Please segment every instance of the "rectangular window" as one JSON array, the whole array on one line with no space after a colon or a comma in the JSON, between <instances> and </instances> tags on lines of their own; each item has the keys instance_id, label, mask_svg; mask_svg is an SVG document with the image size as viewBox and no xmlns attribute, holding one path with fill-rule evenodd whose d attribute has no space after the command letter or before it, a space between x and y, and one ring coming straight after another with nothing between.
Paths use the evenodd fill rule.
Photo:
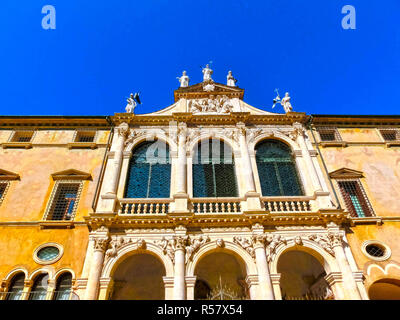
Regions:
<instances>
[{"instance_id":1,"label":"rectangular window","mask_svg":"<svg viewBox=\"0 0 400 320\"><path fill-rule=\"evenodd\" d=\"M76 135L75 142L88 142L86 143L94 142L95 136L95 132L93 131L78 131Z\"/></svg>"},{"instance_id":2,"label":"rectangular window","mask_svg":"<svg viewBox=\"0 0 400 320\"><path fill-rule=\"evenodd\" d=\"M395 129L381 129L380 132L383 138L386 142L397 141L399 141L400 139L400 137L399 130Z\"/></svg>"},{"instance_id":3,"label":"rectangular window","mask_svg":"<svg viewBox=\"0 0 400 320\"><path fill-rule=\"evenodd\" d=\"M342 141L342 140L338 131L336 128L317 128L318 132L320 136L321 141L325 142L334 141Z\"/></svg>"},{"instance_id":4,"label":"rectangular window","mask_svg":"<svg viewBox=\"0 0 400 320\"><path fill-rule=\"evenodd\" d=\"M0 183L0 205L2 201L6 191L7 187L7 183Z\"/></svg>"},{"instance_id":5,"label":"rectangular window","mask_svg":"<svg viewBox=\"0 0 400 320\"><path fill-rule=\"evenodd\" d=\"M78 199L77 198L80 187L80 183L59 183L56 192L54 196L52 205L46 220L71 220L75 210L77 203Z\"/></svg>"},{"instance_id":6,"label":"rectangular window","mask_svg":"<svg viewBox=\"0 0 400 320\"><path fill-rule=\"evenodd\" d=\"M11 142L30 142L33 136L34 131L16 131L12 137Z\"/></svg>"},{"instance_id":7,"label":"rectangular window","mask_svg":"<svg viewBox=\"0 0 400 320\"><path fill-rule=\"evenodd\" d=\"M373 210L371 205L359 180L345 180L343 181L337 181L342 195L346 205L347 209L352 217L369 217L374 216Z\"/></svg>"}]
</instances>

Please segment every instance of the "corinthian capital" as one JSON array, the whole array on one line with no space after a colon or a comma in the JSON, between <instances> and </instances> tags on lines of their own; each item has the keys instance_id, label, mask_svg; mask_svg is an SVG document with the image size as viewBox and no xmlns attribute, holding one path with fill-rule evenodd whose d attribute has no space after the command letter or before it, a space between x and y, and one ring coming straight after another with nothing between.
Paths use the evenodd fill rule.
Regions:
<instances>
[{"instance_id":1,"label":"corinthian capital","mask_svg":"<svg viewBox=\"0 0 400 320\"><path fill-rule=\"evenodd\" d=\"M337 232L328 232L328 238L330 239L332 247L341 246L343 245L343 237L341 233Z\"/></svg>"},{"instance_id":2,"label":"corinthian capital","mask_svg":"<svg viewBox=\"0 0 400 320\"><path fill-rule=\"evenodd\" d=\"M108 237L104 238L94 238L94 250L96 251L100 251L105 252L105 251L108 247L110 240L110 238Z\"/></svg>"},{"instance_id":3,"label":"corinthian capital","mask_svg":"<svg viewBox=\"0 0 400 320\"><path fill-rule=\"evenodd\" d=\"M121 124L117 127L116 128L118 135L121 136L126 137L129 131L129 125L125 122Z\"/></svg>"},{"instance_id":4,"label":"corinthian capital","mask_svg":"<svg viewBox=\"0 0 400 320\"><path fill-rule=\"evenodd\" d=\"M252 238L251 238L254 249L261 248L259 247L265 248L267 238L266 235L262 234L263 235L253 235Z\"/></svg>"}]
</instances>

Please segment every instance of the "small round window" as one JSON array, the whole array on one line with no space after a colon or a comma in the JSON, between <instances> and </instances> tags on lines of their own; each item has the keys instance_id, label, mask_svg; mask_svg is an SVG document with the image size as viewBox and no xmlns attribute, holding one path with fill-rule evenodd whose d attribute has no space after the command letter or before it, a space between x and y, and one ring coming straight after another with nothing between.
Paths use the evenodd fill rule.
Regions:
<instances>
[{"instance_id":1,"label":"small round window","mask_svg":"<svg viewBox=\"0 0 400 320\"><path fill-rule=\"evenodd\" d=\"M51 246L40 249L37 253L37 257L41 260L46 261L50 261L56 258L59 254L59 249L56 247Z\"/></svg>"},{"instance_id":2,"label":"small round window","mask_svg":"<svg viewBox=\"0 0 400 320\"><path fill-rule=\"evenodd\" d=\"M40 246L35 250L34 255L34 259L37 263L42 264L51 264L57 261L61 258L63 251L61 246L57 244L53 243L48 243Z\"/></svg>"},{"instance_id":3,"label":"small round window","mask_svg":"<svg viewBox=\"0 0 400 320\"><path fill-rule=\"evenodd\" d=\"M379 241L375 240L370 240L363 243L362 249L363 253L369 258L373 260L381 261L386 260L391 256L391 251L389 247L383 243Z\"/></svg>"}]
</instances>

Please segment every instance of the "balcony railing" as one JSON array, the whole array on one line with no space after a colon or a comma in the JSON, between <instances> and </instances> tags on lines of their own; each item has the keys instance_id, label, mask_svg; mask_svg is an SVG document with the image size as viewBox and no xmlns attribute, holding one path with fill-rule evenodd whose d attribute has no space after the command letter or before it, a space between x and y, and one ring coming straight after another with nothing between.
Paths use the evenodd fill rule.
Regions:
<instances>
[{"instance_id":1,"label":"balcony railing","mask_svg":"<svg viewBox=\"0 0 400 320\"><path fill-rule=\"evenodd\" d=\"M300 213L311 212L312 210L310 202L313 198L305 197L262 197L262 201L264 204L266 210L272 213Z\"/></svg>"},{"instance_id":2,"label":"balcony railing","mask_svg":"<svg viewBox=\"0 0 400 320\"><path fill-rule=\"evenodd\" d=\"M47 291L36 291L24 292L20 291L8 292L0 292L0 300L49 300L47 299L56 300L79 300L79 296L75 293L69 290L64 291L53 291L52 294Z\"/></svg>"},{"instance_id":3,"label":"balcony railing","mask_svg":"<svg viewBox=\"0 0 400 320\"><path fill-rule=\"evenodd\" d=\"M162 199L156 199L158 198L150 199L130 199L124 198L119 201L120 204L118 212L120 215L147 214L167 214L169 211L169 207L172 200L168 198Z\"/></svg>"},{"instance_id":4,"label":"balcony railing","mask_svg":"<svg viewBox=\"0 0 400 320\"><path fill-rule=\"evenodd\" d=\"M240 213L241 209L240 198L196 198L192 200L193 210L195 214L225 214Z\"/></svg>"}]
</instances>

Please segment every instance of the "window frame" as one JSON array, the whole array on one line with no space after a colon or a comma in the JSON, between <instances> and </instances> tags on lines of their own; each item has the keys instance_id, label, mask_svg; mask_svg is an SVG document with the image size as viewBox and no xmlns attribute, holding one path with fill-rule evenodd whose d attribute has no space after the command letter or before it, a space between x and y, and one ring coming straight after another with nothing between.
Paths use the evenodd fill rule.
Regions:
<instances>
[{"instance_id":1,"label":"window frame","mask_svg":"<svg viewBox=\"0 0 400 320\"><path fill-rule=\"evenodd\" d=\"M343 140L337 128L337 127L332 126L330 127L316 127L316 131L318 132L319 138L320 143L326 143L339 142L343 142ZM323 140L321 136L321 133L325 132L331 131L333 132L335 139L333 140Z\"/></svg>"},{"instance_id":2,"label":"window frame","mask_svg":"<svg viewBox=\"0 0 400 320\"><path fill-rule=\"evenodd\" d=\"M5 185L4 192L1 194L0 199L0 207L9 189L10 185L10 182L12 181L6 180L0 180L0 185L4 184Z\"/></svg>"},{"instance_id":3,"label":"window frame","mask_svg":"<svg viewBox=\"0 0 400 320\"><path fill-rule=\"evenodd\" d=\"M379 133L382 139L385 143L395 143L400 142L400 130L399 128L391 127L387 128L381 127L383 128L378 128ZM382 131L394 131L395 135L396 135L396 139L394 140L389 140L385 139L384 135Z\"/></svg>"},{"instance_id":4,"label":"window frame","mask_svg":"<svg viewBox=\"0 0 400 320\"><path fill-rule=\"evenodd\" d=\"M74 143L81 143L96 144L98 134L98 130L94 130L93 128L81 128L83 129L79 129L75 130L74 135L72 141ZM93 141L88 142L86 141L78 141L78 139L81 134L85 134L86 133L93 133Z\"/></svg>"},{"instance_id":5,"label":"window frame","mask_svg":"<svg viewBox=\"0 0 400 320\"><path fill-rule=\"evenodd\" d=\"M32 143L35 137L37 130L31 129L14 129L9 137L8 142L11 143L18 143L25 144ZM19 133L25 133L27 132L31 132L32 134L30 140L25 142L26 141L20 142L22 141L14 141L15 137L18 136Z\"/></svg>"},{"instance_id":6,"label":"window frame","mask_svg":"<svg viewBox=\"0 0 400 320\"><path fill-rule=\"evenodd\" d=\"M79 203L83 187L83 180L57 180L54 185L53 188L50 198L47 205L45 213L43 217L44 222L45 221L53 221L66 222L70 222L74 221ZM49 219L49 215L53 215L52 211L55 204L56 199L55 198L59 188L62 186L60 185L65 185L67 184L79 184L78 191L77 190L76 200L71 214L71 218L68 220L59 220Z\"/></svg>"},{"instance_id":7,"label":"window frame","mask_svg":"<svg viewBox=\"0 0 400 320\"><path fill-rule=\"evenodd\" d=\"M336 185L339 191L339 195L342 203L350 215L351 218L360 219L364 219L373 218L377 217L372 205L369 200L369 198L361 181L359 178L337 178L336 180L335 178ZM357 196L357 198L361 206L361 202L364 201L364 205L368 208L369 212L369 216L365 211L364 213L364 217L359 216L353 204L353 208L349 208L347 203L344 197L342 187L340 186L340 182L353 182L359 186L363 199L359 199Z\"/></svg>"}]
</instances>

